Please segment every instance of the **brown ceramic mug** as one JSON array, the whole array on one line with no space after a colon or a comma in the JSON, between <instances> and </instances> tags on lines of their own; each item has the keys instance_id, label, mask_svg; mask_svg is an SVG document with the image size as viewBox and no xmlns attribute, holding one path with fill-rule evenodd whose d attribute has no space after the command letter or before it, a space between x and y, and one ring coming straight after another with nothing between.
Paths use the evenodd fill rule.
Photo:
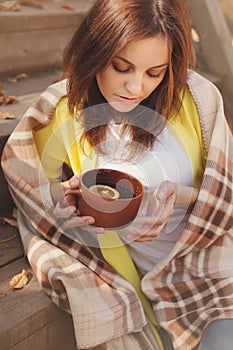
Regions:
<instances>
[{"instance_id":1,"label":"brown ceramic mug","mask_svg":"<svg viewBox=\"0 0 233 350\"><path fill-rule=\"evenodd\" d=\"M102 227L108 229L124 227L134 220L138 212L144 191L144 188L141 182L133 176L118 170L100 168L88 171L84 173L80 176L80 188L74 190L70 189L66 191L66 198L69 204L74 204L74 195L75 197L77 208L82 216L87 215L95 218L94 226ZM104 192L97 192L100 188ZM106 190L107 192L107 196L105 196Z\"/></svg>"}]
</instances>

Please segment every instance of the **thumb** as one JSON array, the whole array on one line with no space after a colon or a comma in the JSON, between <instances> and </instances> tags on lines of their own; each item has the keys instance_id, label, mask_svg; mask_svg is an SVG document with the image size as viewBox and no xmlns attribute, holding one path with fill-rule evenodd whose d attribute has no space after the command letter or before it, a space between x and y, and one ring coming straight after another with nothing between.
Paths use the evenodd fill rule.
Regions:
<instances>
[{"instance_id":1,"label":"thumb","mask_svg":"<svg viewBox=\"0 0 233 350\"><path fill-rule=\"evenodd\" d=\"M175 186L172 182L167 180L167 181L162 182L159 186L157 190L156 197L159 201L164 200L169 197L173 194L174 194L175 190Z\"/></svg>"}]
</instances>

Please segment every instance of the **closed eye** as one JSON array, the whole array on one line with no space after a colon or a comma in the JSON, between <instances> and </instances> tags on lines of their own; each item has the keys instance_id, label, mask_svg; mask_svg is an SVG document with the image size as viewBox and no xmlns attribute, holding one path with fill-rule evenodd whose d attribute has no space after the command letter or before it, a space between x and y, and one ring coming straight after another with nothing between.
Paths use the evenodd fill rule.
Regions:
<instances>
[{"instance_id":1,"label":"closed eye","mask_svg":"<svg viewBox=\"0 0 233 350\"><path fill-rule=\"evenodd\" d=\"M122 74L130 72L131 67L124 68L120 66L114 62L112 62L112 66L115 71L119 73L124 73ZM167 67L166 67L159 71L161 72L157 73L154 73L154 75L151 71L147 71L148 76L155 79L159 79L164 76L165 72Z\"/></svg>"},{"instance_id":2,"label":"closed eye","mask_svg":"<svg viewBox=\"0 0 233 350\"><path fill-rule=\"evenodd\" d=\"M158 79L164 76L167 68L166 66L164 69L160 70L160 72L156 73L153 74L152 72L148 71L147 74L152 78Z\"/></svg>"},{"instance_id":3,"label":"closed eye","mask_svg":"<svg viewBox=\"0 0 233 350\"><path fill-rule=\"evenodd\" d=\"M118 72L121 73L125 73L129 72L130 68L129 67L125 69L123 69L118 66L114 63L112 63L113 69Z\"/></svg>"},{"instance_id":4,"label":"closed eye","mask_svg":"<svg viewBox=\"0 0 233 350\"><path fill-rule=\"evenodd\" d=\"M161 72L157 74L152 74L148 72L147 74L152 78L160 78L162 76L163 72Z\"/></svg>"}]
</instances>

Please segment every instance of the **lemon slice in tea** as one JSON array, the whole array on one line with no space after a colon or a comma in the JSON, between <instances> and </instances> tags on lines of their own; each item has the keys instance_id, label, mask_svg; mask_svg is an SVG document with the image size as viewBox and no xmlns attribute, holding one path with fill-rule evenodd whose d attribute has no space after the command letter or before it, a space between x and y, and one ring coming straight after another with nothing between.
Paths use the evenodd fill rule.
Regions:
<instances>
[{"instance_id":1,"label":"lemon slice in tea","mask_svg":"<svg viewBox=\"0 0 233 350\"><path fill-rule=\"evenodd\" d=\"M93 185L89 187L89 190L94 193L98 194L103 197L105 198L114 199L118 199L120 195L118 191L114 188L110 186L101 184L96 184L98 185Z\"/></svg>"}]
</instances>

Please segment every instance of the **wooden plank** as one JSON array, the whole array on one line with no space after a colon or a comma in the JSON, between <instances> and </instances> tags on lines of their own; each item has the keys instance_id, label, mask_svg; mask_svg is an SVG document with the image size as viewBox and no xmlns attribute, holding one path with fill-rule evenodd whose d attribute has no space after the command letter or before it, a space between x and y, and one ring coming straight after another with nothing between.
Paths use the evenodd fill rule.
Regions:
<instances>
[{"instance_id":1,"label":"wooden plank","mask_svg":"<svg viewBox=\"0 0 233 350\"><path fill-rule=\"evenodd\" d=\"M65 314L45 326L29 336L21 342L8 349L11 350L69 350L76 350L77 348L75 341L73 331L70 325L70 319L67 314Z\"/></svg>"},{"instance_id":2,"label":"wooden plank","mask_svg":"<svg viewBox=\"0 0 233 350\"><path fill-rule=\"evenodd\" d=\"M70 344L75 344L72 320L70 315L66 314L55 305L51 301L43 292L35 277L33 276L32 271L26 259L22 258L0 269L0 293L6 293L5 297L0 299L0 345L1 350L17 349L31 349L36 350L38 349L55 350L54 343L59 350L58 344L69 344L68 348L64 345L62 349L71 349ZM11 278L16 274L21 272L23 268L30 272L30 282L21 290L8 291L8 284ZM66 332L69 339L64 336ZM40 346L37 344L45 344L45 346Z\"/></svg>"},{"instance_id":3,"label":"wooden plank","mask_svg":"<svg viewBox=\"0 0 233 350\"><path fill-rule=\"evenodd\" d=\"M6 222L0 216L0 267L4 266L22 257L23 257L24 253L23 248L18 229L17 228L10 225Z\"/></svg>"}]
</instances>

